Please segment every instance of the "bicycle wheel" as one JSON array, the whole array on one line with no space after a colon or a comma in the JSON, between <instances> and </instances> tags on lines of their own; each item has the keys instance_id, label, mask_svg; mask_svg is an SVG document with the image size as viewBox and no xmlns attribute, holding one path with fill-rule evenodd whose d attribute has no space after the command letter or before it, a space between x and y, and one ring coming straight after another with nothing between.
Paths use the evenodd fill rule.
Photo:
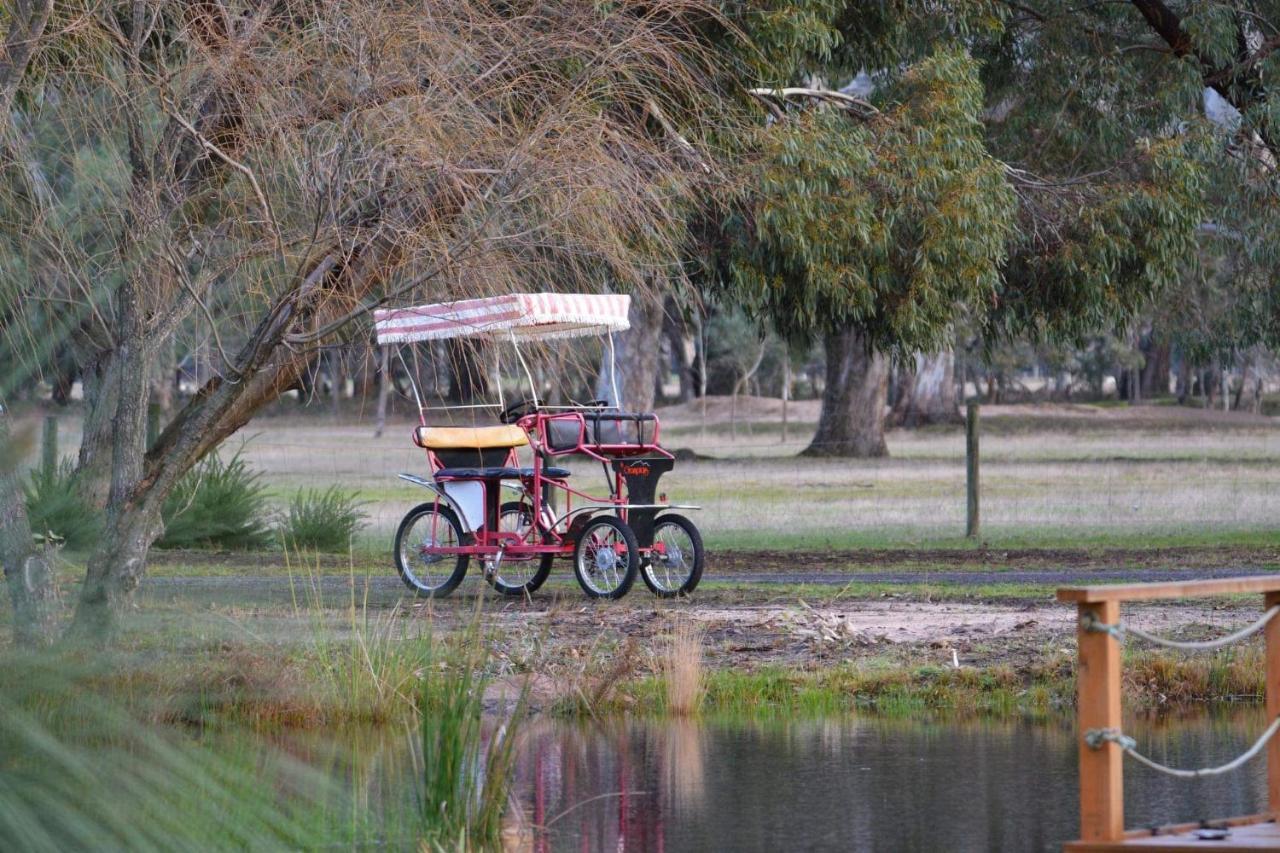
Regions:
<instances>
[{"instance_id":1,"label":"bicycle wheel","mask_svg":"<svg viewBox=\"0 0 1280 853\"><path fill-rule=\"evenodd\" d=\"M619 599L629 591L634 582L638 569L638 544L634 533L629 526L616 517L602 515L591 518L581 531L574 549L574 566L577 579L584 592L591 598Z\"/></svg>"},{"instance_id":2,"label":"bicycle wheel","mask_svg":"<svg viewBox=\"0 0 1280 853\"><path fill-rule=\"evenodd\" d=\"M495 590L505 595L516 596L531 594L540 588L546 581L551 571L555 554L519 558L504 557L496 572L486 572L486 578ZM533 523L533 513L530 505L521 501L510 501L501 505L499 515L499 531L519 534L525 537Z\"/></svg>"},{"instance_id":3,"label":"bicycle wheel","mask_svg":"<svg viewBox=\"0 0 1280 853\"><path fill-rule=\"evenodd\" d=\"M469 555L432 553L433 548L466 546L473 541L471 535L463 531L455 513L448 508L434 503L423 503L412 509L402 520L395 537L395 561L402 580L419 597L433 598L446 596L456 588L465 576L469 561Z\"/></svg>"},{"instance_id":4,"label":"bicycle wheel","mask_svg":"<svg viewBox=\"0 0 1280 853\"><path fill-rule=\"evenodd\" d=\"M676 514L666 514L655 520L653 542L656 550L641 565L641 575L647 587L656 595L662 598L669 598L689 594L695 589L702 575L705 555L702 539L696 526L686 517Z\"/></svg>"}]
</instances>

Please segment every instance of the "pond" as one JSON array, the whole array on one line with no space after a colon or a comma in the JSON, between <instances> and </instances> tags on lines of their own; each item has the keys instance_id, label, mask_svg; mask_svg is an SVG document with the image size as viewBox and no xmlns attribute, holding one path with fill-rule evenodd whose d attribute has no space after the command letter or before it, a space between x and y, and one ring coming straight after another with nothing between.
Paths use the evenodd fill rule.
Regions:
<instances>
[{"instance_id":1,"label":"pond","mask_svg":"<svg viewBox=\"0 0 1280 853\"><path fill-rule=\"evenodd\" d=\"M525 851L836 851L1057 851L1078 833L1077 753L1073 717L1048 721L886 718L868 715L810 719L608 719L578 723L539 718L525 724L516 761L513 802L504 822L509 849ZM365 822L362 844L417 850L421 753L416 727L353 731L337 740L314 733L277 740L272 754L287 755L348 793L338 801ZM1174 779L1125 759L1126 826L1132 828L1256 813L1266 806L1265 758L1260 756L1234 773L1200 780ZM1188 717L1128 717L1124 726L1149 756L1176 767L1193 768L1223 764L1245 750L1266 727L1261 707L1221 708Z\"/></svg>"},{"instance_id":2,"label":"pond","mask_svg":"<svg viewBox=\"0 0 1280 853\"><path fill-rule=\"evenodd\" d=\"M979 851L998 850L1055 851L1078 833L1076 751L1072 722L926 722L865 717L762 722L616 721L578 725L542 722L534 725L518 767L518 791L525 824L546 828L535 834L531 850L751 851L790 850ZM1201 780L1179 780L1125 761L1126 825L1132 827L1251 813L1266 806L1265 760L1260 758L1233 774ZM1244 709L1180 719L1129 719L1125 727L1151 756L1178 767L1201 767L1225 762L1249 746L1266 725L1260 709Z\"/></svg>"}]
</instances>

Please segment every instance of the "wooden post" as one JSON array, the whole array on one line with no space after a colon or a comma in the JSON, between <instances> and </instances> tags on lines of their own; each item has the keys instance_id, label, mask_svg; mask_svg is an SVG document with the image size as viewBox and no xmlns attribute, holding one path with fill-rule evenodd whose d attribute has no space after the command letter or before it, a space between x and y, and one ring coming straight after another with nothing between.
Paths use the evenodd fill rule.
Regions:
<instances>
[{"instance_id":1,"label":"wooden post","mask_svg":"<svg viewBox=\"0 0 1280 853\"><path fill-rule=\"evenodd\" d=\"M1097 750L1084 742L1085 733L1092 729L1121 729L1120 645L1108 633L1087 631L1084 626L1090 617L1106 624L1118 624L1120 619L1120 600L1108 601L1078 604L1078 662L1077 666L1081 841L1116 841L1122 837L1124 824L1122 770L1123 752L1118 744L1108 742Z\"/></svg>"},{"instance_id":2,"label":"wooden post","mask_svg":"<svg viewBox=\"0 0 1280 853\"><path fill-rule=\"evenodd\" d=\"M1280 616L1268 621L1264 629L1266 662L1265 667L1265 698L1268 723L1280 715ZM1268 809L1273 815L1280 815L1280 738L1273 737L1267 745ZM1280 604L1280 592L1272 591L1264 595L1264 607L1268 609Z\"/></svg>"},{"instance_id":3,"label":"wooden post","mask_svg":"<svg viewBox=\"0 0 1280 853\"><path fill-rule=\"evenodd\" d=\"M966 455L967 477L967 498L966 537L973 538L978 536L980 527L979 496L979 406L977 402L968 402L966 409Z\"/></svg>"},{"instance_id":4,"label":"wooden post","mask_svg":"<svg viewBox=\"0 0 1280 853\"><path fill-rule=\"evenodd\" d=\"M57 417L53 415L46 415L43 422L42 445L42 470L45 475L51 477L57 472L59 460L57 426Z\"/></svg>"}]
</instances>

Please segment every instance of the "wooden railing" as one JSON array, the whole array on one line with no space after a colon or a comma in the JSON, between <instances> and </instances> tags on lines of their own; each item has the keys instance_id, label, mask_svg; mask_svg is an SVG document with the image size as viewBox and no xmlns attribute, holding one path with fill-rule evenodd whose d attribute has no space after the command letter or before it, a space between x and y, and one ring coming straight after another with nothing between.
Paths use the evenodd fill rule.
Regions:
<instances>
[{"instance_id":1,"label":"wooden railing","mask_svg":"<svg viewBox=\"0 0 1280 853\"><path fill-rule=\"evenodd\" d=\"M1121 625L1121 604L1126 601L1146 601L1229 594L1254 593L1263 595L1263 610L1280 604L1280 575L1213 580L1062 588L1057 591L1058 601L1076 603L1079 617L1077 622L1078 656L1077 673L1081 842L1117 842L1125 839L1123 791L1123 747L1112 741L1096 747L1085 743L1085 734L1091 730L1121 730L1121 643L1109 632L1097 630L1097 625ZM1268 721L1280 716L1280 618L1271 618L1262 629L1266 646L1265 663L1266 710ZM1280 736L1267 742L1268 814L1280 816Z\"/></svg>"}]
</instances>

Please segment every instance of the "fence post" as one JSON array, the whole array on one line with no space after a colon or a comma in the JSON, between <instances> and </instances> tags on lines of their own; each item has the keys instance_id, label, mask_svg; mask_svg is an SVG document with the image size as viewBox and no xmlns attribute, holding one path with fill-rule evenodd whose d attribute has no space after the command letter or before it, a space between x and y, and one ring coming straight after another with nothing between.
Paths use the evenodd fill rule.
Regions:
<instances>
[{"instance_id":1,"label":"fence post","mask_svg":"<svg viewBox=\"0 0 1280 853\"><path fill-rule=\"evenodd\" d=\"M1084 742L1085 733L1091 729L1121 729L1121 680L1119 643L1108 633L1085 630L1086 619L1091 618L1105 624L1120 624L1120 603L1117 599L1095 603L1079 603L1077 632L1078 648L1077 677L1081 836L1082 841L1113 841L1122 838L1124 830L1122 765L1123 753L1118 743L1107 742L1096 750Z\"/></svg>"},{"instance_id":2,"label":"fence post","mask_svg":"<svg viewBox=\"0 0 1280 853\"><path fill-rule=\"evenodd\" d=\"M1265 649L1265 702L1268 722L1280 715L1280 618L1271 618L1264 627ZM1274 815L1280 814L1280 738L1273 737L1267 745L1268 811ZM1263 606L1267 609L1280 604L1280 592L1273 591L1265 594Z\"/></svg>"},{"instance_id":3,"label":"fence post","mask_svg":"<svg viewBox=\"0 0 1280 853\"><path fill-rule=\"evenodd\" d=\"M59 459L57 428L57 417L53 415L46 415L43 423L42 446L42 470L46 476L52 476L57 472Z\"/></svg>"},{"instance_id":4,"label":"fence post","mask_svg":"<svg viewBox=\"0 0 1280 853\"><path fill-rule=\"evenodd\" d=\"M967 495L966 536L970 538L978 537L980 528L979 487L980 466L979 461L979 403L969 402L966 408L966 447Z\"/></svg>"}]
</instances>

